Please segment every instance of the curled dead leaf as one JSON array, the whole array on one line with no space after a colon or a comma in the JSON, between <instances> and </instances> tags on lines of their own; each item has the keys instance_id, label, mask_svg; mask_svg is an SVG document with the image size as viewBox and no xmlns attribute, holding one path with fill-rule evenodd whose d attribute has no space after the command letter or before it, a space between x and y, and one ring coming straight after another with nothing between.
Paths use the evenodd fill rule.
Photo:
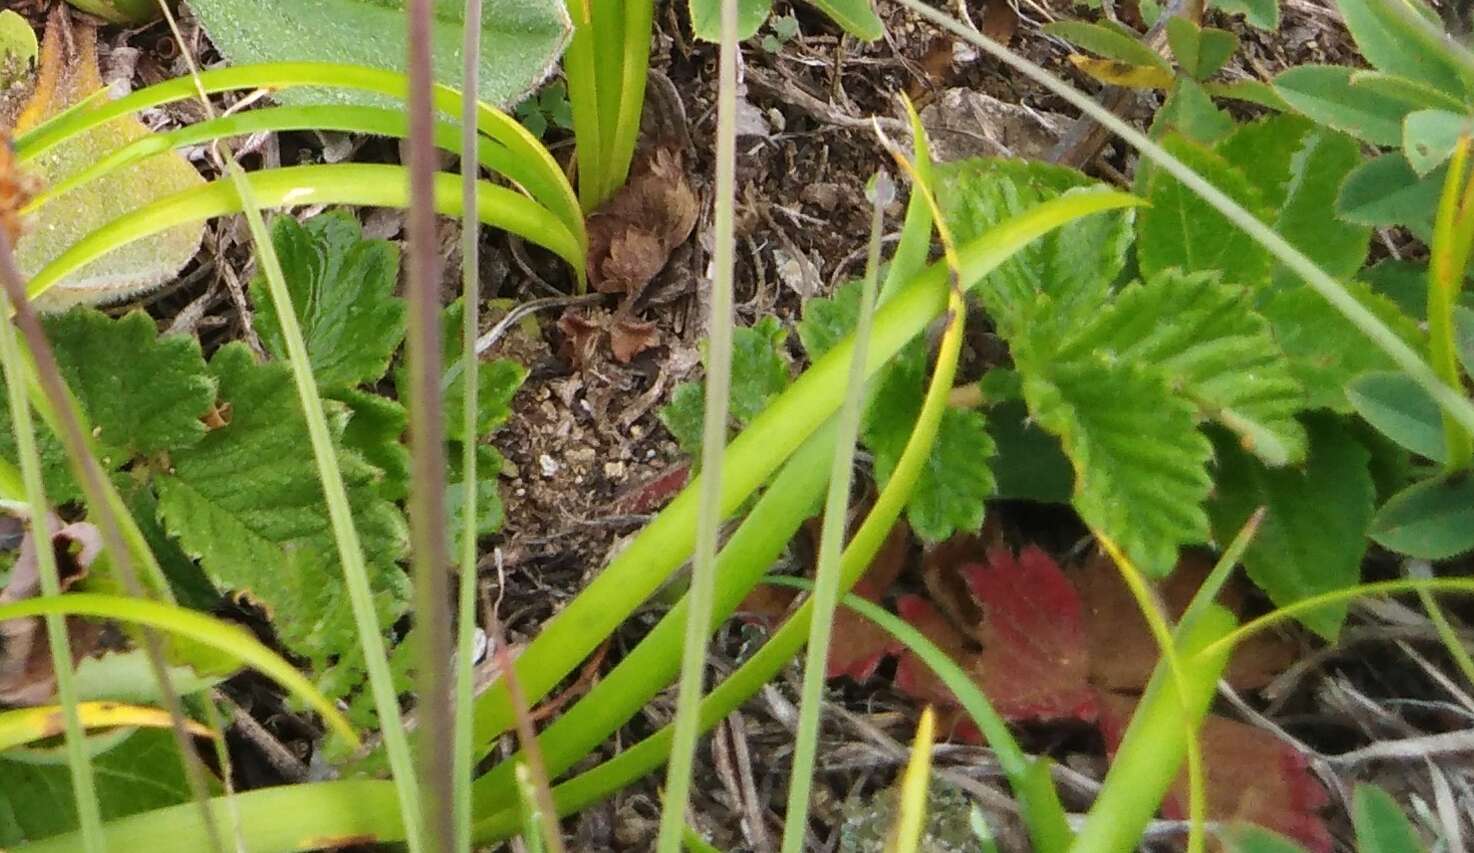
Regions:
<instances>
[{"instance_id":1,"label":"curled dead leaf","mask_svg":"<svg viewBox=\"0 0 1474 853\"><path fill-rule=\"evenodd\" d=\"M43 617L29 617L0 622L0 706L31 706L43 704L53 697L55 690L55 673ZM85 578L91 565L101 551L101 540L96 528L84 522L63 527L53 515L47 523L55 531L51 538L62 588L66 590ZM28 531L21 540L19 554L6 585L0 592L0 605L38 597L42 592L34 537ZM97 646L101 633L95 623L68 617L67 626L74 662L90 654Z\"/></svg>"},{"instance_id":2,"label":"curled dead leaf","mask_svg":"<svg viewBox=\"0 0 1474 853\"><path fill-rule=\"evenodd\" d=\"M619 316L612 322L609 329L611 350L616 360L627 365L638 354L659 345L659 334L653 321L641 321L625 316Z\"/></svg>"},{"instance_id":3,"label":"curled dead leaf","mask_svg":"<svg viewBox=\"0 0 1474 853\"><path fill-rule=\"evenodd\" d=\"M665 265L672 250L688 238L697 220L698 201L686 178L680 152L673 147L657 146L641 155L633 167L628 182L601 208L588 218L588 266L590 283L601 292L626 294L634 299Z\"/></svg>"}]
</instances>

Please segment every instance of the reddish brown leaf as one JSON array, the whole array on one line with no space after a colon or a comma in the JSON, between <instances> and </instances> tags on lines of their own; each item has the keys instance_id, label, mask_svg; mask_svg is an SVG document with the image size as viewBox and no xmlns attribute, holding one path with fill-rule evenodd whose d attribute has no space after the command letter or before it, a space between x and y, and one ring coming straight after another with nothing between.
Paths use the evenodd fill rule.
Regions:
<instances>
[{"instance_id":1,"label":"reddish brown leaf","mask_svg":"<svg viewBox=\"0 0 1474 853\"><path fill-rule=\"evenodd\" d=\"M11 144L9 133L0 128L0 232L4 233L13 249L21 237L22 227L20 209L28 203L36 188L36 183L32 178L20 174Z\"/></svg>"},{"instance_id":2,"label":"reddish brown leaf","mask_svg":"<svg viewBox=\"0 0 1474 853\"><path fill-rule=\"evenodd\" d=\"M987 564L963 568L971 590L984 611L979 637L983 647L977 666L982 686L1000 713L1014 720L1074 719L1093 722L1098 713L1095 691L1088 685L1089 656L1080 597L1053 559L1041 549L1030 546L1016 558L1006 547L991 550Z\"/></svg>"},{"instance_id":3,"label":"reddish brown leaf","mask_svg":"<svg viewBox=\"0 0 1474 853\"><path fill-rule=\"evenodd\" d=\"M897 611L904 620L935 644L963 669L973 673L978 654L976 646L925 598L914 595L904 595L897 600ZM899 689L922 702L942 707L956 707L958 703L955 696L920 658L908 650L901 653L895 675L895 684Z\"/></svg>"},{"instance_id":4,"label":"reddish brown leaf","mask_svg":"<svg viewBox=\"0 0 1474 853\"><path fill-rule=\"evenodd\" d=\"M1104 554L1095 554L1073 577L1083 603L1088 645L1094 649L1109 649L1110 653L1091 656L1090 682L1103 690L1140 692L1145 686L1159 657L1158 645L1114 563ZM1253 636L1237 647L1225 677L1236 689L1249 690L1265 686L1294 661L1296 649L1290 641L1269 631ZM1179 618L1211 570L1212 564L1203 556L1185 554L1171 576L1158 586L1160 600L1171 620ZM1242 607L1244 591L1242 583L1228 583L1217 601L1237 613Z\"/></svg>"},{"instance_id":5,"label":"reddish brown leaf","mask_svg":"<svg viewBox=\"0 0 1474 853\"><path fill-rule=\"evenodd\" d=\"M1295 748L1262 729L1210 714L1199 731L1205 777L1206 817L1213 821L1244 821L1284 834L1317 853L1330 853L1333 841L1318 811L1330 801L1324 789L1309 770L1305 758ZM1136 699L1106 693L1100 727L1112 755L1119 746L1126 727L1136 706ZM1185 767L1163 805L1162 814L1171 819L1186 819L1188 807L1188 785Z\"/></svg>"},{"instance_id":6,"label":"reddish brown leaf","mask_svg":"<svg viewBox=\"0 0 1474 853\"><path fill-rule=\"evenodd\" d=\"M576 365L581 367L592 362L603 334L602 324L590 318L588 314L576 308L569 308L561 315L557 323L557 327L564 337L565 356Z\"/></svg>"},{"instance_id":7,"label":"reddish brown leaf","mask_svg":"<svg viewBox=\"0 0 1474 853\"><path fill-rule=\"evenodd\" d=\"M627 514L642 514L651 512L661 507L686 485L690 477L690 466L684 462L670 468L649 480L638 484L622 493L614 502L619 512Z\"/></svg>"},{"instance_id":8,"label":"reddish brown leaf","mask_svg":"<svg viewBox=\"0 0 1474 853\"><path fill-rule=\"evenodd\" d=\"M640 321L627 317L619 317L610 325L610 342L612 353L617 361L626 364L642 352L659 344L659 334L653 321Z\"/></svg>"}]
</instances>

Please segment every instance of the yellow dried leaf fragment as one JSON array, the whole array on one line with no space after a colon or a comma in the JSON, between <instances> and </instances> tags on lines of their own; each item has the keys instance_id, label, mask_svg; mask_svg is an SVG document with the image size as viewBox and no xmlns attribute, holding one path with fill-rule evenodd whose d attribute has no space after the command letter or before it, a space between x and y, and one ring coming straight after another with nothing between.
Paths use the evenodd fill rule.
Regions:
<instances>
[{"instance_id":1,"label":"yellow dried leaf fragment","mask_svg":"<svg viewBox=\"0 0 1474 853\"><path fill-rule=\"evenodd\" d=\"M186 159L170 150L94 180L43 203L24 223L16 261L27 278L34 275L92 231L153 201L204 184L204 179ZM62 279L37 299L38 308L55 311L80 303L94 304L119 301L162 284L174 276L198 251L205 226L201 223L174 227L148 240L124 245ZM18 134L95 94L104 85L98 67L95 28L84 23L72 28L65 12L58 9L48 23L33 93L15 121ZM65 179L113 151L151 132L132 116L126 116L73 136L23 167L50 185Z\"/></svg>"}]
</instances>

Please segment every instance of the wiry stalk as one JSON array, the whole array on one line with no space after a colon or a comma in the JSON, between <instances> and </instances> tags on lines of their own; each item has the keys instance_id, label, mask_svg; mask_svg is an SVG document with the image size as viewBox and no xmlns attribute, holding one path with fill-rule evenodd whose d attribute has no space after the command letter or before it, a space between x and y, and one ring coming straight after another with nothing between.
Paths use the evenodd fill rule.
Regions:
<instances>
[{"instance_id":1,"label":"wiry stalk","mask_svg":"<svg viewBox=\"0 0 1474 853\"><path fill-rule=\"evenodd\" d=\"M407 6L410 133L408 145L411 201L408 218L408 316L407 352L412 470L410 513L416 633L419 642L416 675L421 796L425 817L426 850L450 851L455 835L452 749L454 745L448 588L449 553L446 545L444 415L441 393L440 269L434 202L435 150L433 136L430 0L410 0ZM465 437L474 444L474 434Z\"/></svg>"}]
</instances>

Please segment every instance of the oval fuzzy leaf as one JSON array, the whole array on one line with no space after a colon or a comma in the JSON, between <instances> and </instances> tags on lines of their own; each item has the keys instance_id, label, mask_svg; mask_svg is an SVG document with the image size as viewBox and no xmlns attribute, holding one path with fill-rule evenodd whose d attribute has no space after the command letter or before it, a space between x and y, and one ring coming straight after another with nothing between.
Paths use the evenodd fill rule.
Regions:
<instances>
[{"instance_id":1,"label":"oval fuzzy leaf","mask_svg":"<svg viewBox=\"0 0 1474 853\"><path fill-rule=\"evenodd\" d=\"M1441 110L1419 110L1409 114L1404 121L1402 148L1409 164L1420 178L1425 176L1448 160L1461 137L1471 133L1471 120L1469 116Z\"/></svg>"},{"instance_id":2,"label":"oval fuzzy leaf","mask_svg":"<svg viewBox=\"0 0 1474 853\"><path fill-rule=\"evenodd\" d=\"M872 42L880 39L884 32L884 25L871 6L869 0L809 0L810 4L821 11L849 34L863 41Z\"/></svg>"},{"instance_id":3,"label":"oval fuzzy leaf","mask_svg":"<svg viewBox=\"0 0 1474 853\"><path fill-rule=\"evenodd\" d=\"M1350 382L1345 392L1351 404L1358 414L1385 436L1408 450L1431 460L1441 462L1447 457L1440 410L1437 403L1421 386L1401 372L1379 371L1361 376Z\"/></svg>"},{"instance_id":4,"label":"oval fuzzy leaf","mask_svg":"<svg viewBox=\"0 0 1474 853\"><path fill-rule=\"evenodd\" d=\"M716 43L720 38L720 22L721 0L690 0L690 12L693 33L697 39ZM737 40L745 40L752 37L767 19L771 10L772 0L737 0L738 4Z\"/></svg>"},{"instance_id":5,"label":"oval fuzzy leaf","mask_svg":"<svg viewBox=\"0 0 1474 853\"><path fill-rule=\"evenodd\" d=\"M16 79L10 75L18 75L27 69L38 57L39 47L35 33L26 19L9 9L0 12L0 83L7 86Z\"/></svg>"},{"instance_id":6,"label":"oval fuzzy leaf","mask_svg":"<svg viewBox=\"0 0 1474 853\"><path fill-rule=\"evenodd\" d=\"M405 0L191 0L190 4L216 48L233 64L281 61L321 61L356 64L405 72L407 41ZM572 32L565 4L557 0L485 0L482 13L482 55L478 94L483 101L504 107L519 102L547 77ZM461 40L464 3L436 0L432 32L432 62L435 80L459 88L462 77ZM284 103L347 103L402 106L378 96L333 89L293 89L275 94Z\"/></svg>"},{"instance_id":7,"label":"oval fuzzy leaf","mask_svg":"<svg viewBox=\"0 0 1474 853\"><path fill-rule=\"evenodd\" d=\"M1125 28L1080 21L1056 21L1045 26L1044 30L1047 34L1059 37L1108 59L1131 65L1155 68L1170 74L1171 66L1163 57L1141 40L1140 36Z\"/></svg>"},{"instance_id":8,"label":"oval fuzzy leaf","mask_svg":"<svg viewBox=\"0 0 1474 853\"><path fill-rule=\"evenodd\" d=\"M1437 560L1446 559L1474 549L1474 479L1466 472L1447 477L1436 477L1413 485L1391 498L1378 512L1373 522L1370 535L1380 545L1396 552L1420 559Z\"/></svg>"},{"instance_id":9,"label":"oval fuzzy leaf","mask_svg":"<svg viewBox=\"0 0 1474 853\"><path fill-rule=\"evenodd\" d=\"M1303 65L1283 72L1274 79L1275 89L1293 108L1317 122L1347 133L1372 144L1387 146L1397 146L1401 139L1403 118L1422 104L1395 97L1387 92L1353 87L1352 77L1356 70L1348 67L1325 65Z\"/></svg>"},{"instance_id":10,"label":"oval fuzzy leaf","mask_svg":"<svg viewBox=\"0 0 1474 853\"><path fill-rule=\"evenodd\" d=\"M1426 29L1412 25L1384 5L1388 0L1337 0L1336 4L1362 55L1378 70L1423 82L1442 92L1470 94L1469 75L1450 54L1452 49L1440 43L1441 39ZM1441 30L1441 21L1437 14L1419 0L1391 0L1404 4Z\"/></svg>"},{"instance_id":11,"label":"oval fuzzy leaf","mask_svg":"<svg viewBox=\"0 0 1474 853\"><path fill-rule=\"evenodd\" d=\"M1203 28L1186 18L1175 16L1168 21L1167 28L1168 38L1174 57L1184 72L1195 79L1203 80L1219 71L1239 45L1237 37L1231 32L1214 28Z\"/></svg>"},{"instance_id":12,"label":"oval fuzzy leaf","mask_svg":"<svg viewBox=\"0 0 1474 853\"><path fill-rule=\"evenodd\" d=\"M1280 18L1279 0L1213 0L1210 6L1231 14L1242 14L1250 25L1260 30L1271 31L1278 29Z\"/></svg>"}]
</instances>

